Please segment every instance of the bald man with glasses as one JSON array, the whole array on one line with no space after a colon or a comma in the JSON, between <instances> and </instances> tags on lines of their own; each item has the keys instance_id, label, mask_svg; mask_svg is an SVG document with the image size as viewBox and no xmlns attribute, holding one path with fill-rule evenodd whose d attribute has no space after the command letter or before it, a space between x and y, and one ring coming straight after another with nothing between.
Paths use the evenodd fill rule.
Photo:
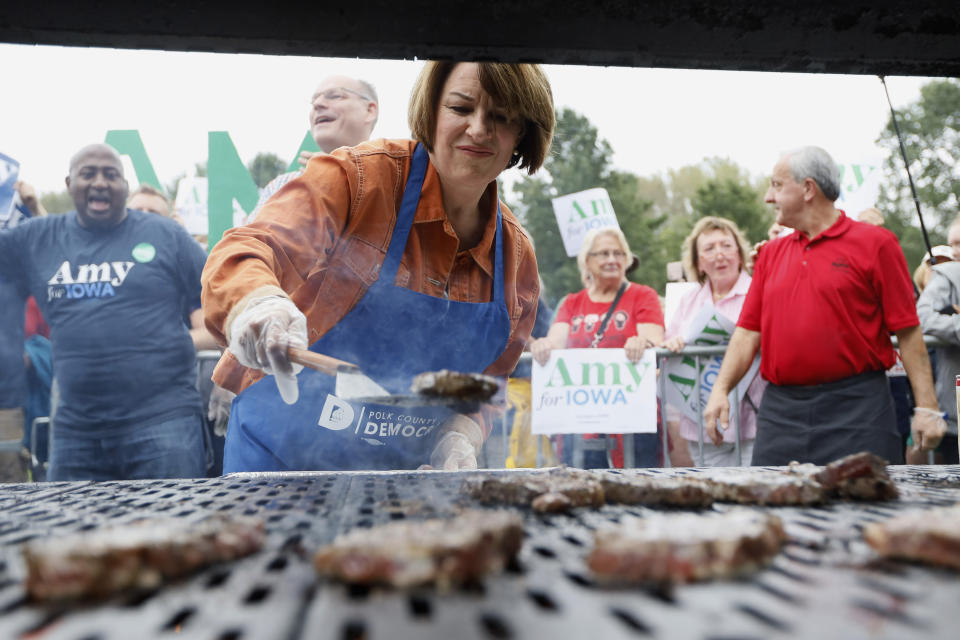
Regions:
<instances>
[{"instance_id":1,"label":"bald man with glasses","mask_svg":"<svg viewBox=\"0 0 960 640\"><path fill-rule=\"evenodd\" d=\"M323 153L329 153L340 147L355 146L369 139L379 115L376 89L366 81L345 76L330 76L321 81L311 96L309 118L311 135ZM248 222L253 220L264 203L287 183L302 173L301 169L276 176L263 190L254 212L250 215ZM297 161L304 168L315 152L303 151Z\"/></svg>"}]
</instances>

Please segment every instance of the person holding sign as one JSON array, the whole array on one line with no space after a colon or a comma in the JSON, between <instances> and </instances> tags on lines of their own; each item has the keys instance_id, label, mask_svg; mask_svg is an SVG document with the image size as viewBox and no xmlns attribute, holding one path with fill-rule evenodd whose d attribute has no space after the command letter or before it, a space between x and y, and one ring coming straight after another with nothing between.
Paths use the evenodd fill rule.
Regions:
<instances>
[{"instance_id":1,"label":"person holding sign","mask_svg":"<svg viewBox=\"0 0 960 640\"><path fill-rule=\"evenodd\" d=\"M500 201L496 177L513 165L534 173L548 157L555 120L550 84L539 66L530 64L427 62L413 89L408 117L416 140L379 140L313 157L303 172L267 201L254 223L228 231L212 252L203 275L203 302L207 325L228 349L214 372L214 381L238 395L233 402L225 448L224 471L286 470L412 469L426 464L443 469L475 468L485 434L481 423L443 407L398 406L337 396L333 377L310 370L297 371L287 347L300 347L353 363L391 394L407 392L414 374L441 369L502 375L512 372L533 329L540 290L533 245L518 221Z\"/></svg>"},{"instance_id":2,"label":"person holding sign","mask_svg":"<svg viewBox=\"0 0 960 640\"><path fill-rule=\"evenodd\" d=\"M637 266L638 258L631 253L625 236L619 229L609 228L588 231L576 260L585 289L567 296L558 309L555 320L546 337L538 339L531 344L532 357L541 365L548 363L552 349L575 348L623 348L628 359L638 363L645 349L661 344L664 333L663 313L657 293L651 287L628 282L626 274ZM637 466L657 466L657 434L634 434L637 445ZM610 457L614 467L623 467L622 435L614 435L615 445ZM588 451L584 465L595 468L607 466L606 456L601 452ZM590 454L601 454L591 459ZM585 438L598 437L591 434Z\"/></svg>"},{"instance_id":3,"label":"person holding sign","mask_svg":"<svg viewBox=\"0 0 960 640\"><path fill-rule=\"evenodd\" d=\"M758 351L762 349L761 372L769 382L760 407L752 465L785 465L794 460L822 465L855 452L870 451L894 464L903 463L903 450L885 371L896 362L890 332L897 334L902 359L917 402L911 425L914 441L923 449L935 449L946 430L934 390L931 368L914 302L913 289L903 253L895 235L885 229L852 220L834 206L840 191L839 172L830 155L819 147L806 147L785 153L774 166L765 200L774 205L777 223L796 229L794 234L770 242L759 255L749 292L703 415L707 432L716 445L723 440L716 427L729 428L729 393L749 369Z\"/></svg>"},{"instance_id":4,"label":"person holding sign","mask_svg":"<svg viewBox=\"0 0 960 640\"><path fill-rule=\"evenodd\" d=\"M676 353L682 351L688 342L701 345L725 344L729 339L726 327L732 332L745 300L751 281L748 271L748 254L750 247L737 225L731 220L713 216L700 219L685 240L683 247L683 263L688 280L701 283L701 287L684 295L667 329L664 347ZM686 384L687 395L695 402L688 411L669 403L666 410L668 428L674 433L674 424L692 459L703 466L734 466L738 464L735 442L740 437L740 464L749 466L756 432L756 414L766 383L760 375L755 375L739 408L739 435L736 428L724 432L721 444L715 445L709 438L701 436L699 422L694 416L701 411L700 400L692 397L692 384ZM698 374L695 370L691 376L681 377L686 381ZM700 441L703 440L703 454L700 458ZM670 359L669 364L679 363L677 359Z\"/></svg>"}]
</instances>

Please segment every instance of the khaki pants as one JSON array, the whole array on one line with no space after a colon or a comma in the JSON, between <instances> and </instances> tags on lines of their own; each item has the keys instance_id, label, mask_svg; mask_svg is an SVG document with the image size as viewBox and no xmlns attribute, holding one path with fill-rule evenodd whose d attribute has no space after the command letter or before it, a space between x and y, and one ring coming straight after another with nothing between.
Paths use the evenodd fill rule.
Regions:
<instances>
[{"instance_id":1,"label":"khaki pants","mask_svg":"<svg viewBox=\"0 0 960 640\"><path fill-rule=\"evenodd\" d=\"M0 482L11 483L26 482L28 478L27 473L27 453L22 446L16 451L0 451ZM0 409L0 441L11 441L22 442L24 434L24 412L22 408Z\"/></svg>"}]
</instances>

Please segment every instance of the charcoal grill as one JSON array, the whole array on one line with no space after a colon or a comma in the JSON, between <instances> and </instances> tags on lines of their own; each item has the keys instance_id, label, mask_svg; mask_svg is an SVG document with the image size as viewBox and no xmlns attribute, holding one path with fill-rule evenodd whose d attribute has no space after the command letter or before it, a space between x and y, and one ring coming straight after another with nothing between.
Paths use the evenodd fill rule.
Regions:
<instances>
[{"instance_id":1,"label":"charcoal grill","mask_svg":"<svg viewBox=\"0 0 960 640\"><path fill-rule=\"evenodd\" d=\"M518 564L505 573L465 589L443 594L425 588L407 592L349 587L316 579L308 552L345 531L395 520L449 515L468 502L459 495L462 480L479 472L418 472L239 474L214 479L13 485L0 491L0 638L107 640L136 638L226 640L261 638L353 640L562 638L744 640L771 638L849 639L854 638L958 638L960 578L956 572L876 559L860 537L862 526L908 510L960 502L960 466L934 467L890 467L902 495L900 501L880 503L837 502L817 508L772 508L784 521L791 540L768 568L748 578L666 588L603 588L594 583L584 562L595 529L624 516L650 513L647 508L614 506L545 517L525 514L525 541ZM151 593L127 594L96 606L62 608L33 605L25 600L18 545L30 539L151 517L198 519L212 512L255 515L264 518L269 536L265 551L239 561L207 569L186 580ZM636 470L640 473L683 474L697 470ZM483 473L524 474L531 471L503 470Z\"/></svg>"}]
</instances>

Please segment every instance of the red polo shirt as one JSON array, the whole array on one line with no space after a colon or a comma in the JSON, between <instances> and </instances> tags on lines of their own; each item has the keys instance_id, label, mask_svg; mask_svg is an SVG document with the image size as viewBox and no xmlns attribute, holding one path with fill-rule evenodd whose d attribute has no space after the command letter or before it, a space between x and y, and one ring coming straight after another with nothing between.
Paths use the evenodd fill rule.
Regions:
<instances>
[{"instance_id":1,"label":"red polo shirt","mask_svg":"<svg viewBox=\"0 0 960 640\"><path fill-rule=\"evenodd\" d=\"M851 220L841 212L840 218L812 241L800 231L768 243L759 254L751 286L737 324L743 328L761 333L761 370L764 378L777 385L808 385L826 383L865 372L886 370L895 363L895 357L889 336L891 332L919 325L912 285L903 253L894 234L883 228Z\"/></svg>"}]
</instances>

